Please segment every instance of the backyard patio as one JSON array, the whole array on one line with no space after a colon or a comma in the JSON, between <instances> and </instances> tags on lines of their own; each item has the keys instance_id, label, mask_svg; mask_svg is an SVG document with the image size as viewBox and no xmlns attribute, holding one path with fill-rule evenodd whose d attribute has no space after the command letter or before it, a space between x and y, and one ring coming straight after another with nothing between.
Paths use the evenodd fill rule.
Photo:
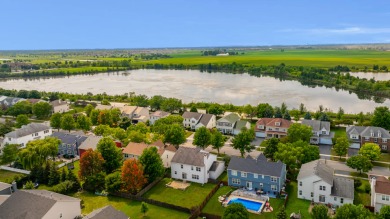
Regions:
<instances>
[{"instance_id":1,"label":"backyard patio","mask_svg":"<svg viewBox=\"0 0 390 219\"><path fill-rule=\"evenodd\" d=\"M173 180L175 181L172 181L166 184L166 186L172 188L181 190L185 190L186 188L190 186L190 183L188 183L184 181L179 181Z\"/></svg>"}]
</instances>

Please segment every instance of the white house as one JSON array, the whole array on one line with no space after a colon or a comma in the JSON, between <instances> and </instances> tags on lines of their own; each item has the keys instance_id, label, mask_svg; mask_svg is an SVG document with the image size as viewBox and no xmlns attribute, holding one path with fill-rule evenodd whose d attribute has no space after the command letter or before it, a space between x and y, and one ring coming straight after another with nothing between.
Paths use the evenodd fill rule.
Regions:
<instances>
[{"instance_id":1,"label":"white house","mask_svg":"<svg viewBox=\"0 0 390 219\"><path fill-rule=\"evenodd\" d=\"M55 113L61 113L68 112L70 110L69 103L67 101L63 101L59 99L57 100L55 100L51 102L50 103L52 107L52 112Z\"/></svg>"},{"instance_id":2,"label":"white house","mask_svg":"<svg viewBox=\"0 0 390 219\"><path fill-rule=\"evenodd\" d=\"M208 182L209 178L213 179L217 179L225 169L224 162L217 161L217 156L199 148L187 147L179 147L171 162L171 177L175 179L189 181L203 184Z\"/></svg>"},{"instance_id":3,"label":"white house","mask_svg":"<svg viewBox=\"0 0 390 219\"><path fill-rule=\"evenodd\" d=\"M233 134L234 128L236 124L236 122L240 120L240 119L239 115L235 114L234 112L223 117L217 121L216 128L221 132L224 134Z\"/></svg>"},{"instance_id":4,"label":"white house","mask_svg":"<svg viewBox=\"0 0 390 219\"><path fill-rule=\"evenodd\" d=\"M250 129L251 125L248 121L242 120L240 120L236 122L233 129L233 135L237 135L241 132L242 128Z\"/></svg>"},{"instance_id":5,"label":"white house","mask_svg":"<svg viewBox=\"0 0 390 219\"><path fill-rule=\"evenodd\" d=\"M73 219L81 215L80 199L75 198L68 196L44 190L17 190L8 198L0 205L0 218L9 219L23 218L40 219Z\"/></svg>"},{"instance_id":6,"label":"white house","mask_svg":"<svg viewBox=\"0 0 390 219\"><path fill-rule=\"evenodd\" d=\"M150 118L149 111L150 110L144 107L132 106L125 106L121 108L121 112L123 117L127 117L131 120L133 124L140 122L146 123Z\"/></svg>"},{"instance_id":7,"label":"white house","mask_svg":"<svg viewBox=\"0 0 390 219\"><path fill-rule=\"evenodd\" d=\"M300 170L299 174L297 178L298 184L298 198L312 201L316 203L331 204L336 206L340 206L347 203L353 204L354 194L354 183L353 179L343 177L335 176L334 173L334 169L333 169L326 165L326 160L316 160L311 162L303 164Z\"/></svg>"},{"instance_id":8,"label":"white house","mask_svg":"<svg viewBox=\"0 0 390 219\"><path fill-rule=\"evenodd\" d=\"M308 120L304 119L301 124L311 127L313 135L310 139L310 143L313 144L321 144L332 145L332 139L334 136L334 132L330 132L330 122L326 121L312 120Z\"/></svg>"},{"instance_id":9,"label":"white house","mask_svg":"<svg viewBox=\"0 0 390 219\"><path fill-rule=\"evenodd\" d=\"M23 126L19 129L6 134L5 133L4 140L2 146L6 144L18 144L22 148L26 147L26 144L30 141L38 139L42 139L48 136L52 136L52 129L49 127L43 124L39 123L30 123L30 124Z\"/></svg>"},{"instance_id":10,"label":"white house","mask_svg":"<svg viewBox=\"0 0 390 219\"><path fill-rule=\"evenodd\" d=\"M191 112L185 111L182 116L183 118L183 126L186 128L193 129L191 130L196 130L201 127L205 127L209 129L216 127L216 119L215 115L209 114L204 114L195 112Z\"/></svg>"},{"instance_id":11,"label":"white house","mask_svg":"<svg viewBox=\"0 0 390 219\"><path fill-rule=\"evenodd\" d=\"M159 111L157 111L153 113L150 116L150 125L154 125L155 122L160 119L168 116L171 115L169 112Z\"/></svg>"},{"instance_id":12,"label":"white house","mask_svg":"<svg viewBox=\"0 0 390 219\"><path fill-rule=\"evenodd\" d=\"M4 96L0 96L0 107L6 109L13 106L14 105L18 102L23 101L24 101L26 100L22 98L10 97Z\"/></svg>"},{"instance_id":13,"label":"white house","mask_svg":"<svg viewBox=\"0 0 390 219\"><path fill-rule=\"evenodd\" d=\"M370 178L371 192L371 206L376 208L375 209L375 213L379 213L381 208L384 206L389 206L390 204L390 181L384 177L382 176L374 176Z\"/></svg>"}]
</instances>

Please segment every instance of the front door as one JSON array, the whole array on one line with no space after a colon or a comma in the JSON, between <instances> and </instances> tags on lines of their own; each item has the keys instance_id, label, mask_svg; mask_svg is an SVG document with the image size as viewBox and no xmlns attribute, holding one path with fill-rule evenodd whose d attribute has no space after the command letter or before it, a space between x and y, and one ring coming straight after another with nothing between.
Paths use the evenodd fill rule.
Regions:
<instances>
[{"instance_id":1,"label":"front door","mask_svg":"<svg viewBox=\"0 0 390 219\"><path fill-rule=\"evenodd\" d=\"M187 173L182 173L182 179L187 179Z\"/></svg>"},{"instance_id":2,"label":"front door","mask_svg":"<svg viewBox=\"0 0 390 219\"><path fill-rule=\"evenodd\" d=\"M325 202L325 196L324 195L320 195L319 198L319 202Z\"/></svg>"},{"instance_id":3,"label":"front door","mask_svg":"<svg viewBox=\"0 0 390 219\"><path fill-rule=\"evenodd\" d=\"M250 189L252 189L252 182L246 182L246 187Z\"/></svg>"}]
</instances>

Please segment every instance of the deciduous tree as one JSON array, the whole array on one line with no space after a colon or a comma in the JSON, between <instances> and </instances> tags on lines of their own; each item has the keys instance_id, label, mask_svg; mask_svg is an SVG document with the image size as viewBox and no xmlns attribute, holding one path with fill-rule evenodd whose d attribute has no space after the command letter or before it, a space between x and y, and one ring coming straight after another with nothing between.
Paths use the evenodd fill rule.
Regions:
<instances>
[{"instance_id":1,"label":"deciduous tree","mask_svg":"<svg viewBox=\"0 0 390 219\"><path fill-rule=\"evenodd\" d=\"M289 142L295 142L301 140L307 142L309 142L312 135L312 128L308 126L297 123L293 123L289 128L287 132L287 134Z\"/></svg>"},{"instance_id":2,"label":"deciduous tree","mask_svg":"<svg viewBox=\"0 0 390 219\"><path fill-rule=\"evenodd\" d=\"M233 148L239 150L242 158L244 156L245 152L250 153L254 148L254 146L250 143L254 140L255 136L254 131L253 129L247 129L244 127L239 134L234 137L232 141L232 144Z\"/></svg>"},{"instance_id":3,"label":"deciduous tree","mask_svg":"<svg viewBox=\"0 0 390 219\"><path fill-rule=\"evenodd\" d=\"M272 160L274 160L274 155L278 150L278 146L279 142L280 142L278 138L270 138L272 139L268 139L262 142L262 146L265 147L263 154L268 158Z\"/></svg>"},{"instance_id":4,"label":"deciduous tree","mask_svg":"<svg viewBox=\"0 0 390 219\"><path fill-rule=\"evenodd\" d=\"M180 125L175 123L168 128L164 134L164 138L163 140L164 144L169 143L174 145L177 147L181 144L185 142L186 140L185 136L185 132L184 128Z\"/></svg>"},{"instance_id":5,"label":"deciduous tree","mask_svg":"<svg viewBox=\"0 0 390 219\"><path fill-rule=\"evenodd\" d=\"M148 210L149 210L148 205L144 202L142 202L141 205L141 214L142 212L144 217L145 217Z\"/></svg>"},{"instance_id":6,"label":"deciduous tree","mask_svg":"<svg viewBox=\"0 0 390 219\"><path fill-rule=\"evenodd\" d=\"M97 151L93 151L92 149L89 149L81 155L80 162L80 169L78 174L79 174L80 179L85 180L87 177L92 176L103 171L104 169L103 164L104 166L105 161L101 154Z\"/></svg>"},{"instance_id":7,"label":"deciduous tree","mask_svg":"<svg viewBox=\"0 0 390 219\"><path fill-rule=\"evenodd\" d=\"M182 106L182 101L178 99L174 98L168 98L164 100L161 105L161 109L164 111L172 113L176 111L180 111L180 110Z\"/></svg>"},{"instance_id":8,"label":"deciduous tree","mask_svg":"<svg viewBox=\"0 0 390 219\"><path fill-rule=\"evenodd\" d=\"M75 128L75 121L72 115L70 114L64 114L61 118L61 128L65 130L68 130L69 132L73 129Z\"/></svg>"},{"instance_id":9,"label":"deciduous tree","mask_svg":"<svg viewBox=\"0 0 390 219\"><path fill-rule=\"evenodd\" d=\"M146 184L147 180L144 176L143 168L141 164L136 160L133 158L126 160L123 164L122 169L122 173L121 177L123 184L123 189L133 194L135 194L141 190L145 184Z\"/></svg>"},{"instance_id":10,"label":"deciduous tree","mask_svg":"<svg viewBox=\"0 0 390 219\"><path fill-rule=\"evenodd\" d=\"M348 139L344 136L336 139L336 143L333 147L334 152L341 158L341 156L343 156L347 154L348 150L350 144Z\"/></svg>"},{"instance_id":11,"label":"deciduous tree","mask_svg":"<svg viewBox=\"0 0 390 219\"><path fill-rule=\"evenodd\" d=\"M156 147L149 147L145 149L144 150L139 158L139 162L141 163L144 168L144 175L148 180L149 183L151 183L159 177L163 176L165 169L157 149Z\"/></svg>"},{"instance_id":12,"label":"deciduous tree","mask_svg":"<svg viewBox=\"0 0 390 219\"><path fill-rule=\"evenodd\" d=\"M381 127L388 130L390 129L390 111L388 107L382 106L380 107L376 107L371 122L373 126Z\"/></svg>"},{"instance_id":13,"label":"deciduous tree","mask_svg":"<svg viewBox=\"0 0 390 219\"><path fill-rule=\"evenodd\" d=\"M362 205L344 204L337 209L335 219L344 219L359 218L363 219L364 218L370 218L370 212Z\"/></svg>"},{"instance_id":14,"label":"deciduous tree","mask_svg":"<svg viewBox=\"0 0 390 219\"><path fill-rule=\"evenodd\" d=\"M359 153L359 154L366 157L371 161L378 160L381 154L381 150L379 146L380 145L378 145L374 143L366 143L360 148Z\"/></svg>"},{"instance_id":15,"label":"deciduous tree","mask_svg":"<svg viewBox=\"0 0 390 219\"><path fill-rule=\"evenodd\" d=\"M49 103L45 102L38 102L32 106L32 113L39 119L44 119L49 117L52 111L52 107Z\"/></svg>"},{"instance_id":16,"label":"deciduous tree","mask_svg":"<svg viewBox=\"0 0 390 219\"><path fill-rule=\"evenodd\" d=\"M222 219L249 219L249 213L245 207L240 203L233 203L229 205L228 205L223 214L223 215Z\"/></svg>"},{"instance_id":17,"label":"deciduous tree","mask_svg":"<svg viewBox=\"0 0 390 219\"><path fill-rule=\"evenodd\" d=\"M207 148L210 145L211 141L211 134L209 130L205 127L201 127L197 129L194 135L194 137L193 144L203 149Z\"/></svg>"},{"instance_id":18,"label":"deciduous tree","mask_svg":"<svg viewBox=\"0 0 390 219\"><path fill-rule=\"evenodd\" d=\"M8 164L13 162L17 159L18 151L18 146L20 145L14 144L6 144L2 150L2 154L0 156L0 164L3 165Z\"/></svg>"},{"instance_id":19,"label":"deciduous tree","mask_svg":"<svg viewBox=\"0 0 390 219\"><path fill-rule=\"evenodd\" d=\"M122 185L121 176L120 172L115 172L106 176L105 181L105 187L107 191L111 193L116 192L117 192L121 189Z\"/></svg>"},{"instance_id":20,"label":"deciduous tree","mask_svg":"<svg viewBox=\"0 0 390 219\"><path fill-rule=\"evenodd\" d=\"M211 140L210 143L213 149L217 150L218 154L219 154L221 148L224 146L225 142L225 138L222 134L222 133L215 129L214 129L211 136Z\"/></svg>"},{"instance_id":21,"label":"deciduous tree","mask_svg":"<svg viewBox=\"0 0 390 219\"><path fill-rule=\"evenodd\" d=\"M28 116L23 114L21 114L16 117L16 121L15 126L18 128L23 127L21 126L26 125L30 123Z\"/></svg>"},{"instance_id":22,"label":"deciduous tree","mask_svg":"<svg viewBox=\"0 0 390 219\"><path fill-rule=\"evenodd\" d=\"M61 127L61 119L62 115L59 113L56 113L52 114L52 115L50 119L50 126L59 130Z\"/></svg>"},{"instance_id":23,"label":"deciduous tree","mask_svg":"<svg viewBox=\"0 0 390 219\"><path fill-rule=\"evenodd\" d=\"M361 174L363 172L367 172L371 170L373 166L370 160L365 156L358 154L360 155L356 155L349 158L346 163L348 167L358 170L360 173Z\"/></svg>"},{"instance_id":24,"label":"deciduous tree","mask_svg":"<svg viewBox=\"0 0 390 219\"><path fill-rule=\"evenodd\" d=\"M122 153L120 149L116 147L116 145L113 140L109 137L104 137L99 141L97 145L97 149L100 153L105 161L103 165L104 169L105 169L106 173L111 173L113 172L121 166L123 158Z\"/></svg>"},{"instance_id":25,"label":"deciduous tree","mask_svg":"<svg viewBox=\"0 0 390 219\"><path fill-rule=\"evenodd\" d=\"M89 131L91 128L91 122L89 118L84 115L79 115L77 118L77 127L83 130L84 131Z\"/></svg>"},{"instance_id":26,"label":"deciduous tree","mask_svg":"<svg viewBox=\"0 0 390 219\"><path fill-rule=\"evenodd\" d=\"M311 214L313 219L327 219L329 218L328 213L328 207L327 207L324 205L316 205L312 208L312 212Z\"/></svg>"}]
</instances>

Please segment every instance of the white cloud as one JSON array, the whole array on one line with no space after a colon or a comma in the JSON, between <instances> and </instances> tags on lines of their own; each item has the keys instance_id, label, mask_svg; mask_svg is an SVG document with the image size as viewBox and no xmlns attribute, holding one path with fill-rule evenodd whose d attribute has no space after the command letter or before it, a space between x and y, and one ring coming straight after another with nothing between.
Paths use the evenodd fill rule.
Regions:
<instances>
[{"instance_id":1,"label":"white cloud","mask_svg":"<svg viewBox=\"0 0 390 219\"><path fill-rule=\"evenodd\" d=\"M362 34L377 34L390 33L390 28L374 28L354 27L347 27L343 28L324 28L304 29L284 29L279 32L299 32L309 34L314 34L318 35L322 34L339 35L346 35L351 34L349 35Z\"/></svg>"}]
</instances>

